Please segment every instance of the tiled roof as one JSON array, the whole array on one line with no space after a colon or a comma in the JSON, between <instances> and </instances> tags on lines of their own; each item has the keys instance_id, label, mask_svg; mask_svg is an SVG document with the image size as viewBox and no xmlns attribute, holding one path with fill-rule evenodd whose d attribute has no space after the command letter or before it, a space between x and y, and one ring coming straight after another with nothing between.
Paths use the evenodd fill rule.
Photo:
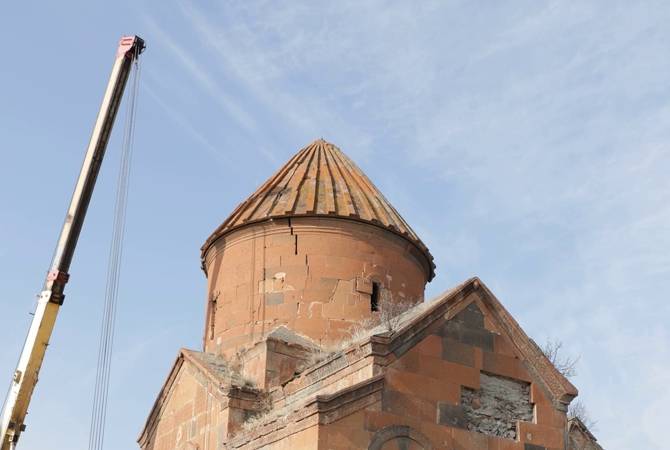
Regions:
<instances>
[{"instance_id":1,"label":"tiled roof","mask_svg":"<svg viewBox=\"0 0 670 450\"><path fill-rule=\"evenodd\" d=\"M345 218L369 223L389 230L405 238L418 247L425 256L431 269L429 280L434 276L434 267L433 258L426 246L395 209L362 171L339 148L320 138L302 149L260 187L246 200L240 204L206 241L202 249L203 255L216 239L229 232L245 225L275 218L302 216L324 216Z\"/></svg>"}]
</instances>

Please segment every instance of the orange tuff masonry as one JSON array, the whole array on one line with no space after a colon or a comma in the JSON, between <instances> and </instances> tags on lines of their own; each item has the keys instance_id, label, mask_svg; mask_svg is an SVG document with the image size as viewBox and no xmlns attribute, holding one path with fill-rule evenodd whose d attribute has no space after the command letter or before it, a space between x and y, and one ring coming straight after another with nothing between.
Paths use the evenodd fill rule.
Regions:
<instances>
[{"instance_id":1,"label":"orange tuff masonry","mask_svg":"<svg viewBox=\"0 0 670 450\"><path fill-rule=\"evenodd\" d=\"M327 346L351 336L352 326L373 316L373 285L381 302L415 304L422 301L425 285L434 275L434 265L429 251L416 234L361 170L335 146L320 139L302 149L235 210L207 240L202 249L203 268L208 277L208 299L203 343L206 351L224 354L231 354L262 339L265 334L280 325L287 325L296 332Z\"/></svg>"},{"instance_id":2,"label":"orange tuff masonry","mask_svg":"<svg viewBox=\"0 0 670 450\"><path fill-rule=\"evenodd\" d=\"M481 280L472 277L430 302L423 302L425 284L434 277L433 257L421 240L359 168L335 146L319 139L298 152L293 158L236 209L207 240L202 248L202 265L208 281L202 352L181 349L137 441L143 450L197 449L434 450L602 450L586 426L577 419L567 420L566 409L577 393L576 388L558 371Z\"/></svg>"},{"instance_id":3,"label":"orange tuff masonry","mask_svg":"<svg viewBox=\"0 0 670 450\"><path fill-rule=\"evenodd\" d=\"M423 301L423 294L428 275L422 263L422 256L414 245L396 234L366 223L336 218L298 217L290 219L281 219L255 224L236 230L221 237L209 248L205 258L205 268L208 275L208 287L209 303L204 343L206 351L227 354L242 346L253 344L278 325L283 325L322 344L329 345L351 337L352 326L379 313L371 311L372 283L378 283L380 298L390 302L413 304Z\"/></svg>"},{"instance_id":4,"label":"orange tuff masonry","mask_svg":"<svg viewBox=\"0 0 670 450\"><path fill-rule=\"evenodd\" d=\"M320 139L302 149L240 205L232 213L214 232L206 241L202 248L203 261L210 246L219 238L232 230L253 223L263 222L272 219L291 217L340 217L372 224L396 234L414 244L423 256L421 260L428 273L428 282L434 277L434 267L433 258L426 246L390 203L365 174L338 148L332 144Z\"/></svg>"}]
</instances>

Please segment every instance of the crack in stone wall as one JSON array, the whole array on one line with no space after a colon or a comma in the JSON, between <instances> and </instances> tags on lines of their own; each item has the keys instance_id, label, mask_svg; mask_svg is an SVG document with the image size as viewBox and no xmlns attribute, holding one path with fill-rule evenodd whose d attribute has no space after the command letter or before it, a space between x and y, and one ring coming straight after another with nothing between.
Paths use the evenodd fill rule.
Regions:
<instances>
[{"instance_id":1,"label":"crack in stone wall","mask_svg":"<svg viewBox=\"0 0 670 450\"><path fill-rule=\"evenodd\" d=\"M503 377L481 373L480 378L481 389L477 390L466 388L461 388L461 404L463 408L468 429L485 434L512 439L516 439L517 431L517 421L533 422L533 407L530 401L530 384Z\"/></svg>"}]
</instances>

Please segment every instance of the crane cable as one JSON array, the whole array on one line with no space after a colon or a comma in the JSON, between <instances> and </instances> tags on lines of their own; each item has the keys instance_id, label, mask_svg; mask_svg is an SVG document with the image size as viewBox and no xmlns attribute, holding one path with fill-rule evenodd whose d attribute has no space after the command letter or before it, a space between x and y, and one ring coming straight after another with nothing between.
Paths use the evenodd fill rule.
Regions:
<instances>
[{"instance_id":1,"label":"crane cable","mask_svg":"<svg viewBox=\"0 0 670 450\"><path fill-rule=\"evenodd\" d=\"M132 73L131 90L126 107L126 114L119 172L117 182L117 187L112 235L109 253L104 305L100 334L97 365L89 434L88 450L102 450L104 443L111 365L111 361L114 338L122 255L129 183L135 127L135 121L140 73L139 57L139 47L136 47Z\"/></svg>"}]
</instances>

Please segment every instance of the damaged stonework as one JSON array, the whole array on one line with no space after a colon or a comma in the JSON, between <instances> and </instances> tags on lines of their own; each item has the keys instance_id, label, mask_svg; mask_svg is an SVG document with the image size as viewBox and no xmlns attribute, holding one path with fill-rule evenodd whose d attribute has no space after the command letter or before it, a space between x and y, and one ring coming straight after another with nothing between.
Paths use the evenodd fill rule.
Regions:
<instances>
[{"instance_id":1,"label":"damaged stonework","mask_svg":"<svg viewBox=\"0 0 670 450\"><path fill-rule=\"evenodd\" d=\"M598 443L596 438L579 418L571 418L568 423L568 450L604 450Z\"/></svg>"},{"instance_id":2,"label":"damaged stonework","mask_svg":"<svg viewBox=\"0 0 670 450\"><path fill-rule=\"evenodd\" d=\"M393 333L377 327L323 358L311 357L323 349L318 343L288 326L279 326L263 336L261 342L230 357L182 350L156 402L139 439L142 450L200 448L285 450L290 448L367 449L405 448L409 449L534 450L580 449L584 440L596 441L587 431L571 422L568 435L565 411L557 407L555 399L576 396L576 389L563 378L563 390L553 393L548 388L554 372L541 369L550 363L522 330L506 326L507 311L476 277L458 286L431 303L422 303L402 314ZM536 350L537 355L523 353L524 349ZM484 350L492 340L492 352ZM483 331L494 334L490 340ZM597 444L586 448L598 450Z\"/></svg>"},{"instance_id":3,"label":"damaged stonework","mask_svg":"<svg viewBox=\"0 0 670 450\"><path fill-rule=\"evenodd\" d=\"M503 377L481 373L480 378L481 389L475 390L463 387L461 391L461 401L468 430L479 432L485 434L512 439L516 439L517 433L517 421L533 422L533 407L530 401L530 384L523 382Z\"/></svg>"},{"instance_id":4,"label":"damaged stonework","mask_svg":"<svg viewBox=\"0 0 670 450\"><path fill-rule=\"evenodd\" d=\"M138 441L142 450L191 449L246 450L327 449L490 450L575 450L595 441L583 424L567 420L566 409L578 392L529 337L489 289L477 278L468 279L431 302L423 302L426 283L434 277L433 259L427 248L366 176L337 147L320 140L300 151L230 215L203 245L202 260L207 279L207 310L202 351L181 350L156 400Z\"/></svg>"}]
</instances>

